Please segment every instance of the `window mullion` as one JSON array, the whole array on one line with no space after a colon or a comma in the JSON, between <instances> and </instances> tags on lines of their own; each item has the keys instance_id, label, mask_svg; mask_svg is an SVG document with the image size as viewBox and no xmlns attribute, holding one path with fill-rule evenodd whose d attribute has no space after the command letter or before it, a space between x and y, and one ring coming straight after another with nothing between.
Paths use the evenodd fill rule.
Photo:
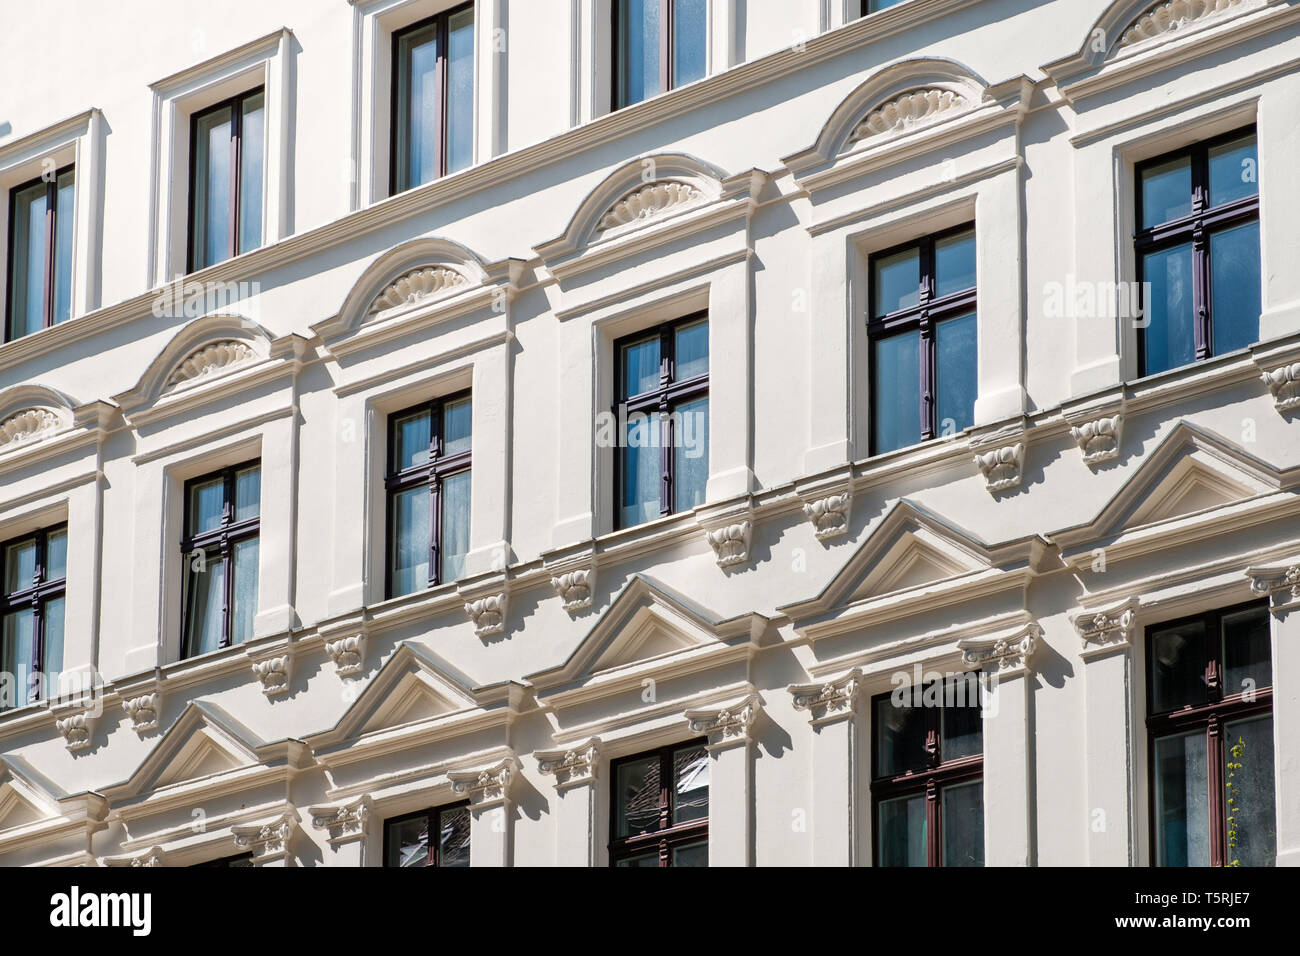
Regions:
<instances>
[{"instance_id":1,"label":"window mullion","mask_svg":"<svg viewBox=\"0 0 1300 956\"><path fill-rule=\"evenodd\" d=\"M44 286L42 302L42 326L47 328L53 325L55 271L54 257L57 222L56 202L57 198L57 171L53 179L46 184L46 207L44 221L44 259L43 266Z\"/></svg>"},{"instance_id":2,"label":"window mullion","mask_svg":"<svg viewBox=\"0 0 1300 956\"><path fill-rule=\"evenodd\" d=\"M231 132L230 155L230 187L228 199L228 212L229 232L227 258L232 258L238 254L238 245L239 227L238 223L239 209L241 134L241 101L237 98L230 104L230 126Z\"/></svg>"},{"instance_id":3,"label":"window mullion","mask_svg":"<svg viewBox=\"0 0 1300 956\"><path fill-rule=\"evenodd\" d=\"M441 549L442 527L440 502L441 494L441 480L435 477L430 480L429 487L430 533L428 582L431 587L441 583L440 553Z\"/></svg>"},{"instance_id":4,"label":"window mullion","mask_svg":"<svg viewBox=\"0 0 1300 956\"><path fill-rule=\"evenodd\" d=\"M660 8L660 92L666 92L672 88L672 64L674 53L672 38L673 32L673 0L659 0Z\"/></svg>"},{"instance_id":5,"label":"window mullion","mask_svg":"<svg viewBox=\"0 0 1300 956\"><path fill-rule=\"evenodd\" d=\"M435 138L435 165L436 175L440 178L446 175L447 169L448 131L447 127L448 109L448 84L447 80L449 21L445 13L438 16L435 33L437 48L435 71L435 99L437 111L437 134Z\"/></svg>"}]
</instances>

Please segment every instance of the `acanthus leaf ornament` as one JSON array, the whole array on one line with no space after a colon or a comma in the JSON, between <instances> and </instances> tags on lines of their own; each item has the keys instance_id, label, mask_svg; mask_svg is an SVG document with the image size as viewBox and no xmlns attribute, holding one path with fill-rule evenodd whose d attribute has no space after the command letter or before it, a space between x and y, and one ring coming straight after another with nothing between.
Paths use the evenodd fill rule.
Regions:
<instances>
[{"instance_id":1,"label":"acanthus leaf ornament","mask_svg":"<svg viewBox=\"0 0 1300 956\"><path fill-rule=\"evenodd\" d=\"M448 776L455 794L467 797L473 805L505 799L515 775L515 762L513 758L507 758L491 766L480 769L450 772Z\"/></svg>"},{"instance_id":2,"label":"acanthus leaf ornament","mask_svg":"<svg viewBox=\"0 0 1300 956\"><path fill-rule=\"evenodd\" d=\"M1071 436L1078 446L1087 465L1092 466L1118 458L1122 431L1123 418L1120 413L1088 421L1070 428Z\"/></svg>"},{"instance_id":3,"label":"acanthus leaf ornament","mask_svg":"<svg viewBox=\"0 0 1300 956\"><path fill-rule=\"evenodd\" d=\"M364 672L364 656L366 635L362 633L326 641L324 647L327 655L335 665L337 674L341 677L354 677Z\"/></svg>"},{"instance_id":4,"label":"acanthus leaf ornament","mask_svg":"<svg viewBox=\"0 0 1300 956\"><path fill-rule=\"evenodd\" d=\"M846 490L803 503L803 513L813 523L815 536L819 540L828 540L847 533L851 507L851 492Z\"/></svg>"},{"instance_id":5,"label":"acanthus leaf ornament","mask_svg":"<svg viewBox=\"0 0 1300 956\"><path fill-rule=\"evenodd\" d=\"M1136 599L1130 599L1119 604L1095 610L1084 611L1072 616L1071 620L1081 640L1083 651L1129 646L1135 632L1137 620L1138 603Z\"/></svg>"},{"instance_id":6,"label":"acanthus leaf ornament","mask_svg":"<svg viewBox=\"0 0 1300 956\"><path fill-rule=\"evenodd\" d=\"M1288 610L1293 611L1300 602L1300 555L1287 561L1272 565L1248 567L1245 572L1251 583L1251 590L1256 594L1269 598L1274 611Z\"/></svg>"},{"instance_id":7,"label":"acanthus leaf ornament","mask_svg":"<svg viewBox=\"0 0 1300 956\"><path fill-rule=\"evenodd\" d=\"M65 717L57 718L55 722L56 728L65 741L66 749L74 754L90 750L97 715L95 711L85 711L71 714Z\"/></svg>"},{"instance_id":8,"label":"acanthus leaf ornament","mask_svg":"<svg viewBox=\"0 0 1300 956\"><path fill-rule=\"evenodd\" d=\"M987 490L991 493L999 493L1018 486L1022 483L1025 457L1025 442L1016 443L995 448L987 452L977 452L974 457L975 463L985 478Z\"/></svg>"},{"instance_id":9,"label":"acanthus leaf ornament","mask_svg":"<svg viewBox=\"0 0 1300 956\"><path fill-rule=\"evenodd\" d=\"M269 698L280 696L287 694L289 686L290 657L286 654L253 661L252 666L253 675L258 679L262 686L263 693Z\"/></svg>"},{"instance_id":10,"label":"acanthus leaf ornament","mask_svg":"<svg viewBox=\"0 0 1300 956\"><path fill-rule=\"evenodd\" d=\"M484 638L504 633L508 604L508 593L504 591L469 600L464 603L464 611L473 624L476 636Z\"/></svg>"},{"instance_id":11,"label":"acanthus leaf ornament","mask_svg":"<svg viewBox=\"0 0 1300 956\"><path fill-rule=\"evenodd\" d=\"M787 689L791 695L794 709L798 711L808 711L815 723L837 716L850 714L855 710L857 696L861 686L861 672L856 668L845 674L828 680L804 684L790 685Z\"/></svg>"},{"instance_id":12,"label":"acanthus leaf ornament","mask_svg":"<svg viewBox=\"0 0 1300 956\"><path fill-rule=\"evenodd\" d=\"M753 523L751 519L746 518L739 521L705 529L706 539L714 552L718 566L725 569L744 564L749 560Z\"/></svg>"},{"instance_id":13,"label":"acanthus leaf ornament","mask_svg":"<svg viewBox=\"0 0 1300 956\"><path fill-rule=\"evenodd\" d=\"M697 708L686 710L685 715L690 734L707 735L713 745L750 739L754 725L760 712L757 696L751 694L741 699L719 707Z\"/></svg>"},{"instance_id":14,"label":"acanthus leaf ornament","mask_svg":"<svg viewBox=\"0 0 1300 956\"><path fill-rule=\"evenodd\" d=\"M534 752L539 764L539 772L545 775L555 775L557 784L587 782L595 778L599 757L599 738L590 738L584 741L559 749Z\"/></svg>"},{"instance_id":15,"label":"acanthus leaf ornament","mask_svg":"<svg viewBox=\"0 0 1300 956\"><path fill-rule=\"evenodd\" d=\"M591 607L593 602L593 593L595 577L595 567L576 569L555 574L551 578L551 583L562 602L564 610L571 614Z\"/></svg>"},{"instance_id":16,"label":"acanthus leaf ornament","mask_svg":"<svg viewBox=\"0 0 1300 956\"><path fill-rule=\"evenodd\" d=\"M1270 391L1276 408L1279 412L1288 413L1300 410L1300 362L1261 372L1261 378Z\"/></svg>"},{"instance_id":17,"label":"acanthus leaf ornament","mask_svg":"<svg viewBox=\"0 0 1300 956\"><path fill-rule=\"evenodd\" d=\"M125 700L123 706L126 713L132 722L132 727L135 732L142 735L157 729L161 702L161 695L156 691Z\"/></svg>"}]
</instances>

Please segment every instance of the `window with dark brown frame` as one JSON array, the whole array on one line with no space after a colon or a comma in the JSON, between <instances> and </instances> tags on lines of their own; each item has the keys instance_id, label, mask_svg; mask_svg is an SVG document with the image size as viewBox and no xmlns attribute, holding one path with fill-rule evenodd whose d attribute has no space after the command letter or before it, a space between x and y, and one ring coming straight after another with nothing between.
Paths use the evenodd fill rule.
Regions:
<instances>
[{"instance_id":1,"label":"window with dark brown frame","mask_svg":"<svg viewBox=\"0 0 1300 956\"><path fill-rule=\"evenodd\" d=\"M1158 866L1274 866L1276 855L1271 643L1270 619L1266 603L1249 603L1148 627L1146 633L1152 863Z\"/></svg>"},{"instance_id":2,"label":"window with dark brown frame","mask_svg":"<svg viewBox=\"0 0 1300 956\"><path fill-rule=\"evenodd\" d=\"M871 454L882 454L939 436L955 434L973 424L977 389L976 238L973 224L968 224L874 254L870 259L868 334L870 340L871 418Z\"/></svg>"},{"instance_id":3,"label":"window with dark brown frame","mask_svg":"<svg viewBox=\"0 0 1300 956\"><path fill-rule=\"evenodd\" d=\"M613 96L612 109L617 110L702 78L705 74L707 58L707 0L612 0L614 52L613 61Z\"/></svg>"},{"instance_id":4,"label":"window with dark brown frame","mask_svg":"<svg viewBox=\"0 0 1300 956\"><path fill-rule=\"evenodd\" d=\"M392 145L390 165L390 189L393 195L472 165L473 157L474 111L474 3L466 3L395 32L392 49L393 74L391 115Z\"/></svg>"},{"instance_id":5,"label":"window with dark brown frame","mask_svg":"<svg viewBox=\"0 0 1300 956\"><path fill-rule=\"evenodd\" d=\"M627 528L661 516L689 510L704 502L709 470L709 349L707 313L700 313L620 339L613 347L616 361L614 417L618 430L615 460L615 515L618 528Z\"/></svg>"},{"instance_id":6,"label":"window with dark brown frame","mask_svg":"<svg viewBox=\"0 0 1300 956\"><path fill-rule=\"evenodd\" d=\"M188 271L198 270L261 247L263 239L263 178L265 135L265 98L263 89L259 87L198 112L191 116Z\"/></svg>"},{"instance_id":7,"label":"window with dark brown frame","mask_svg":"<svg viewBox=\"0 0 1300 956\"><path fill-rule=\"evenodd\" d=\"M472 401L468 391L416 405L389 417L388 469L385 480L387 503L388 550L386 596L396 597L455 580L464 575L470 528L472 443Z\"/></svg>"},{"instance_id":8,"label":"window with dark brown frame","mask_svg":"<svg viewBox=\"0 0 1300 956\"><path fill-rule=\"evenodd\" d=\"M384 824L384 866L395 868L422 867L470 867L471 812L467 802L452 805L425 810L386 820Z\"/></svg>"},{"instance_id":9,"label":"window with dark brown frame","mask_svg":"<svg viewBox=\"0 0 1300 956\"><path fill-rule=\"evenodd\" d=\"M71 313L73 245L75 226L75 171L70 165L16 187L9 193L9 219L5 340L10 341L50 327L69 318Z\"/></svg>"},{"instance_id":10,"label":"window with dark brown frame","mask_svg":"<svg viewBox=\"0 0 1300 956\"><path fill-rule=\"evenodd\" d=\"M916 687L900 688L872 699L872 793L874 858L878 866L983 866L984 860L983 767L982 715L978 674L970 673Z\"/></svg>"},{"instance_id":11,"label":"window with dark brown frame","mask_svg":"<svg viewBox=\"0 0 1300 956\"><path fill-rule=\"evenodd\" d=\"M226 857L194 864L191 868L254 868L253 855L250 853Z\"/></svg>"},{"instance_id":12,"label":"window with dark brown frame","mask_svg":"<svg viewBox=\"0 0 1300 956\"><path fill-rule=\"evenodd\" d=\"M216 471L186 483L184 493L184 536L180 544L183 566L183 653L187 658L241 643L252 637L258 590L260 506L260 463L254 461Z\"/></svg>"},{"instance_id":13,"label":"window with dark brown frame","mask_svg":"<svg viewBox=\"0 0 1300 956\"><path fill-rule=\"evenodd\" d=\"M1257 146L1254 127L1240 130L1137 164L1137 227L1135 245L1138 281L1143 292L1143 322L1137 330L1139 376L1153 374L1248 346L1258 340L1261 303L1261 274Z\"/></svg>"},{"instance_id":14,"label":"window with dark brown frame","mask_svg":"<svg viewBox=\"0 0 1300 956\"><path fill-rule=\"evenodd\" d=\"M0 689L0 711L58 695L58 676L63 666L67 547L67 527L59 526L33 532L0 545L0 579L3 583L3 592L0 596L0 671L13 675L14 681L8 683L17 699L5 699L9 693Z\"/></svg>"},{"instance_id":15,"label":"window with dark brown frame","mask_svg":"<svg viewBox=\"0 0 1300 956\"><path fill-rule=\"evenodd\" d=\"M612 799L611 818L610 865L618 868L708 866L709 758L705 740L697 740L611 761Z\"/></svg>"}]
</instances>

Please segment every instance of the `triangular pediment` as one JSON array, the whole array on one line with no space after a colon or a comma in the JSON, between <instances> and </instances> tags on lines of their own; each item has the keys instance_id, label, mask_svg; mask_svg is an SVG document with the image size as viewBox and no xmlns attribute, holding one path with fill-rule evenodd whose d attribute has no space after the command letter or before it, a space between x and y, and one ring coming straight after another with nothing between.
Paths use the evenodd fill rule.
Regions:
<instances>
[{"instance_id":1,"label":"triangular pediment","mask_svg":"<svg viewBox=\"0 0 1300 956\"><path fill-rule=\"evenodd\" d=\"M42 808L37 801L31 799L14 786L7 784L0 786L0 831L16 828L44 820L50 815L48 810Z\"/></svg>"},{"instance_id":2,"label":"triangular pediment","mask_svg":"<svg viewBox=\"0 0 1300 956\"><path fill-rule=\"evenodd\" d=\"M662 607L645 607L631 617L617 635L592 664L592 671L597 672L628 666L716 643L717 639L699 630L692 621Z\"/></svg>"},{"instance_id":3,"label":"triangular pediment","mask_svg":"<svg viewBox=\"0 0 1300 956\"><path fill-rule=\"evenodd\" d=\"M130 797L143 792L181 785L263 764L259 751L267 745L263 740L216 705L209 702L190 703L163 735L158 744L126 783L110 789L115 797Z\"/></svg>"},{"instance_id":4,"label":"triangular pediment","mask_svg":"<svg viewBox=\"0 0 1300 956\"><path fill-rule=\"evenodd\" d=\"M155 787L164 787L234 770L245 764L240 755L234 752L229 745L203 728L191 736L162 769L154 781Z\"/></svg>"}]
</instances>

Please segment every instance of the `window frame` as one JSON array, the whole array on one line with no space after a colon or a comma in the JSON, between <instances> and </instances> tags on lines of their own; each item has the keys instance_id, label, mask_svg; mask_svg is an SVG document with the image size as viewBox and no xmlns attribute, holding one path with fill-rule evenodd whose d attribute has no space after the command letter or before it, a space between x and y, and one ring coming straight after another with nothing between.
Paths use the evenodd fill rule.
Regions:
<instances>
[{"instance_id":1,"label":"window frame","mask_svg":"<svg viewBox=\"0 0 1300 956\"><path fill-rule=\"evenodd\" d=\"M937 327L941 322L974 314L976 318L978 344L978 234L974 219L960 224L874 252L868 256L866 318L869 383L876 381L876 342L914 331L919 331L920 365L919 369L920 417L921 432L917 445L938 436L937 403L938 360ZM916 306L876 316L876 262L909 249L917 249L919 261L919 298ZM976 285L940 297L933 297L938 283L934 249L939 241L969 231L976 242ZM877 418L873 393L869 393L868 456L878 455ZM978 387L978 357L976 357L977 391ZM913 446L905 445L894 451Z\"/></svg>"},{"instance_id":2,"label":"window frame","mask_svg":"<svg viewBox=\"0 0 1300 956\"><path fill-rule=\"evenodd\" d=\"M395 196L425 183L408 183L399 187L398 175L399 163L399 111L400 91L403 75L400 47L402 38L433 25L436 32L437 58L435 73L435 97L437 104L437 135L435 147L435 173L432 182L447 176L448 132L448 88L447 77L449 24L451 19L468 10L477 14L474 0L467 1L393 31L391 37L391 55L389 159L389 196ZM477 43L478 24L476 18L472 23ZM409 86L409 71L405 71L406 81Z\"/></svg>"},{"instance_id":3,"label":"window frame","mask_svg":"<svg viewBox=\"0 0 1300 956\"><path fill-rule=\"evenodd\" d=\"M4 342L8 343L26 337L14 334L13 321L15 237L17 221L16 215L18 194L43 182L45 186L46 213L44 219L44 250L41 325L39 332L59 324L54 318L57 258L58 204L59 179L67 172L73 173L74 202L73 227L75 231L75 208L76 162L55 169L52 178L47 179L42 175L16 185L9 190L8 209L8 229L6 259ZM73 264L69 261L70 289L75 283L75 276L71 274ZM70 295L69 318L74 314ZM73 259L76 255L75 235L73 241Z\"/></svg>"},{"instance_id":4,"label":"window frame","mask_svg":"<svg viewBox=\"0 0 1300 956\"><path fill-rule=\"evenodd\" d=\"M394 594L393 583L394 549L396 542L393 532L393 506L397 494L427 484L430 495L429 579L424 590L443 585L441 564L443 524L441 506L442 484L445 479L473 471L473 400L472 389L465 389L421 402L389 414L387 418L387 446L384 479L385 505L385 600L406 596ZM428 463L398 470L393 467L397 450L396 425L400 419L421 411L430 413L430 457ZM446 406L468 398L471 403L470 449L449 456L443 455L443 412Z\"/></svg>"},{"instance_id":5,"label":"window frame","mask_svg":"<svg viewBox=\"0 0 1300 956\"><path fill-rule=\"evenodd\" d=\"M193 640L190 630L188 591L191 561L195 552L216 545L220 550L220 559L224 567L222 630L217 649L224 650L234 645L233 637L235 572L234 565L234 549L236 544L253 539L260 539L261 501L261 458L256 458L209 472L186 481L183 486L182 533L180 544L182 566L181 649L182 660L200 656L192 646ZM223 500L221 524L214 530L193 535L189 533L192 503L191 490L193 486L217 479L223 480ZM234 521L236 473L256 466L259 474L259 494L258 515L254 518ZM259 543L259 574L260 570L260 547Z\"/></svg>"},{"instance_id":6,"label":"window frame","mask_svg":"<svg viewBox=\"0 0 1300 956\"><path fill-rule=\"evenodd\" d=\"M190 868L255 868L253 853L249 852L225 857L221 857L192 864Z\"/></svg>"},{"instance_id":7,"label":"window frame","mask_svg":"<svg viewBox=\"0 0 1300 956\"><path fill-rule=\"evenodd\" d=\"M712 780L710 780L710 795L709 814L700 819L677 824L671 823L675 802L675 773L672 760L674 753L693 747L703 747L708 760L708 738L703 737L671 743L665 746L610 760L610 796L609 841L607 845L608 866L616 869L620 860L645 854L649 848L658 847L658 868L672 868L672 850L681 845L697 843L702 839L707 843L712 806L711 799ZM617 835L619 794L617 784L619 768L626 764L644 761L657 756L660 762L659 828L650 832L621 837Z\"/></svg>"},{"instance_id":8,"label":"window frame","mask_svg":"<svg viewBox=\"0 0 1300 956\"><path fill-rule=\"evenodd\" d=\"M673 83L674 67L677 54L675 40L675 0L657 0L659 7L660 36L659 41L659 92L656 97L677 88ZM611 68L610 111L615 112L646 101L652 97L625 103L619 101L623 66L621 57L622 35L622 11L626 0L611 0ZM707 3L705 7L706 25L705 76L708 76L707 19L711 15Z\"/></svg>"},{"instance_id":9,"label":"window frame","mask_svg":"<svg viewBox=\"0 0 1300 956\"><path fill-rule=\"evenodd\" d=\"M880 738L875 716L878 702L889 699L893 694L893 690L872 696L870 703L871 749L871 767L870 798L873 866L880 866L880 843L879 806L884 801L902 796L924 794L926 798L926 868L943 867L943 836L942 793L949 787L979 781L983 785L985 750L981 723L981 753L946 761L942 757L942 718L945 707L922 706L917 708L925 715L927 761L924 767L884 777L880 772ZM908 693L922 694L936 682L932 681L920 686L908 686Z\"/></svg>"},{"instance_id":10,"label":"window frame","mask_svg":"<svg viewBox=\"0 0 1300 956\"><path fill-rule=\"evenodd\" d=\"M1146 255L1188 243L1192 244L1192 307L1193 365L1214 356L1213 341L1211 234L1251 222L1260 223L1260 196L1257 178L1255 195L1215 206L1209 206L1209 151L1214 147L1249 135L1255 142L1257 161L1259 144L1257 123L1248 125L1135 163L1133 172L1134 206L1133 250L1135 275L1142 302L1142 318L1147 318L1144 283L1144 260ZM1189 158L1192 191L1190 212L1183 217L1143 227L1143 175L1146 170L1185 156ZM1137 378L1153 374L1147 371L1147 324L1136 327ZM1263 279L1261 258L1260 269L1261 284Z\"/></svg>"},{"instance_id":11,"label":"window frame","mask_svg":"<svg viewBox=\"0 0 1300 956\"><path fill-rule=\"evenodd\" d=\"M618 338L613 343L614 369L614 402L611 410L615 422L621 423L637 412L659 415L660 517L675 514L676 481L675 452L670 414L678 406L710 396L709 383L712 372L712 341L710 347L708 372L682 381L676 379L675 333L677 329L704 320L707 332L711 332L708 309L667 321ZM622 398L625 385L623 350L628 345L651 338L657 334L660 342L660 381L655 389ZM644 523L623 525L622 482L625 465L626 433L620 430L615 450L613 466L613 530L624 530Z\"/></svg>"},{"instance_id":12,"label":"window frame","mask_svg":"<svg viewBox=\"0 0 1300 956\"><path fill-rule=\"evenodd\" d=\"M263 95L263 122L266 122L266 88L263 84L226 98L212 105L196 111L189 116L188 203L186 242L186 273L196 272L195 249L195 229L198 199L196 176L198 159L198 124L204 118L225 109L229 111L231 127L230 166L231 187L227 208L229 227L229 240L224 258L218 259L203 268L209 268L240 255L239 244L241 231L240 214L242 191L243 102L258 95ZM266 235L266 201L264 193L261 218L263 223L262 234L257 248L263 248ZM263 178L267 159L266 136L263 138Z\"/></svg>"},{"instance_id":13,"label":"window frame","mask_svg":"<svg viewBox=\"0 0 1300 956\"><path fill-rule=\"evenodd\" d=\"M26 533L0 542L0 621L9 614L29 609L33 611L33 659L38 668L43 667L46 637L46 615L43 608L50 600L65 599L65 626L66 622L66 595L67 587L66 566L64 578L47 580L48 541L51 536L60 532L68 539L70 529L66 521ZM4 583L7 577L6 557L11 546L19 544L34 539L36 546L33 581L27 586L8 593ZM26 701L22 706L27 706L45 699L47 673L42 669L40 682L30 682L25 692ZM11 662L0 660L0 666L12 672Z\"/></svg>"},{"instance_id":14,"label":"window frame","mask_svg":"<svg viewBox=\"0 0 1300 956\"><path fill-rule=\"evenodd\" d=\"M1261 609L1269 622L1270 654L1274 640L1267 601L1252 600L1146 625L1144 629L1147 759L1148 821L1148 847L1150 866L1158 867L1158 822L1156 814L1157 740L1199 729L1204 731L1208 796L1207 814L1212 824L1210 835L1210 867L1223 867L1227 849L1227 831L1224 806L1225 776L1224 763L1227 746L1223 731L1226 724L1239 719L1273 714L1273 683L1254 690L1254 701L1245 700L1245 692L1223 696L1222 619L1252 609ZM1156 633L1193 622L1204 623L1205 645L1203 653L1207 683L1207 704L1185 705L1177 710L1155 713L1155 676L1153 638ZM1274 789L1274 813L1276 821L1276 767Z\"/></svg>"},{"instance_id":15,"label":"window frame","mask_svg":"<svg viewBox=\"0 0 1300 956\"><path fill-rule=\"evenodd\" d=\"M424 819L429 823L427 832L430 836L426 853L426 867L441 868L441 854L440 841L433 838L433 834L441 832L441 818L444 813L455 810L468 810L471 804L467 799L459 802L426 808L392 817L388 817L383 820L382 868L398 869L389 865L392 833L394 826L411 820ZM472 856L472 821L471 824L471 844L470 848Z\"/></svg>"}]
</instances>

